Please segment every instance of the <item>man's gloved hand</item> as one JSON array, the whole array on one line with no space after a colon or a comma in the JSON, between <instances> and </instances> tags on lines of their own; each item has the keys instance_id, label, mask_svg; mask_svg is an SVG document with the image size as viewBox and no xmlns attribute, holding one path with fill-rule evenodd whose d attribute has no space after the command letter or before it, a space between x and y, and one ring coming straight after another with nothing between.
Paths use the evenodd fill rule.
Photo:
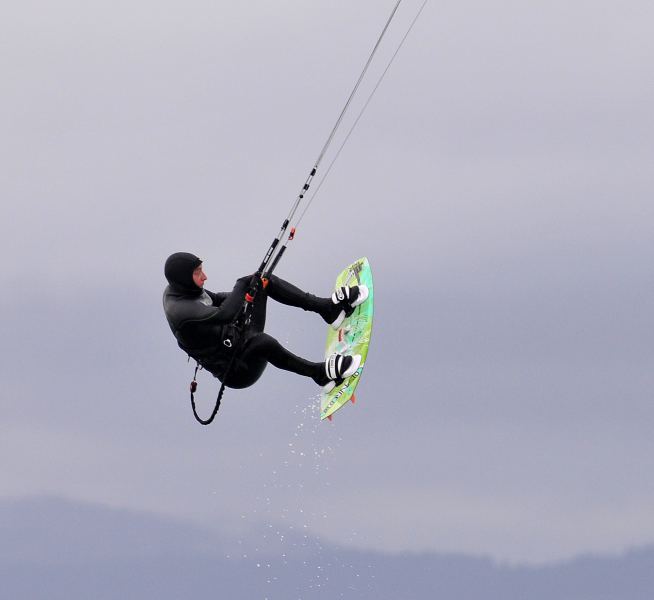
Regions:
<instances>
[{"instance_id":1,"label":"man's gloved hand","mask_svg":"<svg viewBox=\"0 0 654 600\"><path fill-rule=\"evenodd\" d=\"M251 280L252 280L253 275L251 274L238 278L236 283L241 284L245 284L249 285Z\"/></svg>"},{"instance_id":2,"label":"man's gloved hand","mask_svg":"<svg viewBox=\"0 0 654 600\"><path fill-rule=\"evenodd\" d=\"M259 274L255 273L255 274L245 276L238 279L236 283L243 284L248 288L245 297L246 301L251 302L253 301L256 295L265 285Z\"/></svg>"}]
</instances>

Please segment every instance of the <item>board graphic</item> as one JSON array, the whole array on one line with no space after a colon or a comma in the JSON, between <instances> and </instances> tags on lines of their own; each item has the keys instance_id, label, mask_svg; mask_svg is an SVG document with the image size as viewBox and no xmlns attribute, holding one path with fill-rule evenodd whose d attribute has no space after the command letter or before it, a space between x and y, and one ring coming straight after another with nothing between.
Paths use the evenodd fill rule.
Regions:
<instances>
[{"instance_id":1,"label":"board graphic","mask_svg":"<svg viewBox=\"0 0 654 600\"><path fill-rule=\"evenodd\" d=\"M374 295L372 273L367 258L363 257L345 268L336 279L335 288L347 285L351 287L357 285L364 285L368 287L369 297L360 305L355 308L353 313L345 319L338 329L328 328L325 357L335 353L352 355L357 354L361 355L361 364L355 373L333 388L330 392L321 394L321 420L327 418L331 420L333 413L350 401L354 402L355 398L354 393L359 382L366 362L372 329Z\"/></svg>"}]
</instances>

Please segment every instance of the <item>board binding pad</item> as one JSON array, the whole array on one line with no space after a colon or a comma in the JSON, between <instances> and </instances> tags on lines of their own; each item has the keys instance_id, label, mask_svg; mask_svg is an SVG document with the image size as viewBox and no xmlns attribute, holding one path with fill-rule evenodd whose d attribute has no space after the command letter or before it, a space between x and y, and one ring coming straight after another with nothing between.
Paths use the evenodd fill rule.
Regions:
<instances>
[{"instance_id":1,"label":"board binding pad","mask_svg":"<svg viewBox=\"0 0 654 600\"><path fill-rule=\"evenodd\" d=\"M342 286L366 285L369 291L369 297L360 305L355 308L353 313L343 321L336 331L329 325L327 337L325 354L326 358L335 353L353 355L357 354L361 355L361 363L356 372L330 391L321 393L321 420L332 418L333 413L350 401L354 402L354 393L359 382L366 361L371 334L373 315L373 282L371 269L367 258L363 257L345 268L337 277L335 285L336 289Z\"/></svg>"}]
</instances>

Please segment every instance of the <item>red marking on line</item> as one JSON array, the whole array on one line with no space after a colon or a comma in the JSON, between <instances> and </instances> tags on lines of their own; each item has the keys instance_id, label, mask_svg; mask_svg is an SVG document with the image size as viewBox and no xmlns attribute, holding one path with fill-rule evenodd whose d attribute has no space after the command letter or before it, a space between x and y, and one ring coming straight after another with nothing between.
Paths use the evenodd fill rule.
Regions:
<instances>
[{"instance_id":1,"label":"red marking on line","mask_svg":"<svg viewBox=\"0 0 654 600\"><path fill-rule=\"evenodd\" d=\"M353 404L356 402L356 396L353 394L350 399Z\"/></svg>"},{"instance_id":2,"label":"red marking on line","mask_svg":"<svg viewBox=\"0 0 654 600\"><path fill-rule=\"evenodd\" d=\"M342 342L343 340L343 330L341 329L339 329L338 336L339 342Z\"/></svg>"},{"instance_id":3,"label":"red marking on line","mask_svg":"<svg viewBox=\"0 0 654 600\"><path fill-rule=\"evenodd\" d=\"M332 421L333 417L333 415L328 415L328 417L327 417L329 421Z\"/></svg>"}]
</instances>

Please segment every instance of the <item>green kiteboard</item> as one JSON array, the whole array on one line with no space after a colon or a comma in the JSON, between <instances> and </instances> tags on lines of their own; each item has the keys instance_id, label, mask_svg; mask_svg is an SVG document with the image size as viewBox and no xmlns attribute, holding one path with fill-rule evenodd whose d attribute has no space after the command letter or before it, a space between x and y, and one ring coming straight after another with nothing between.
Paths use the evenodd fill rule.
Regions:
<instances>
[{"instance_id":1,"label":"green kiteboard","mask_svg":"<svg viewBox=\"0 0 654 600\"><path fill-rule=\"evenodd\" d=\"M373 317L373 303L374 299L372 274L368 260L364 257L345 268L337 277L335 287L346 286L364 285L368 287L369 295L365 302L355 308L354 312L344 320L337 330L329 326L326 344L325 358L334 353L356 355L361 355L361 364L355 373L333 388L330 392L321 394L321 420L327 418L331 420L333 413L350 401L354 403L355 399L354 393L361 378L362 372L366 361L371 334Z\"/></svg>"}]
</instances>

